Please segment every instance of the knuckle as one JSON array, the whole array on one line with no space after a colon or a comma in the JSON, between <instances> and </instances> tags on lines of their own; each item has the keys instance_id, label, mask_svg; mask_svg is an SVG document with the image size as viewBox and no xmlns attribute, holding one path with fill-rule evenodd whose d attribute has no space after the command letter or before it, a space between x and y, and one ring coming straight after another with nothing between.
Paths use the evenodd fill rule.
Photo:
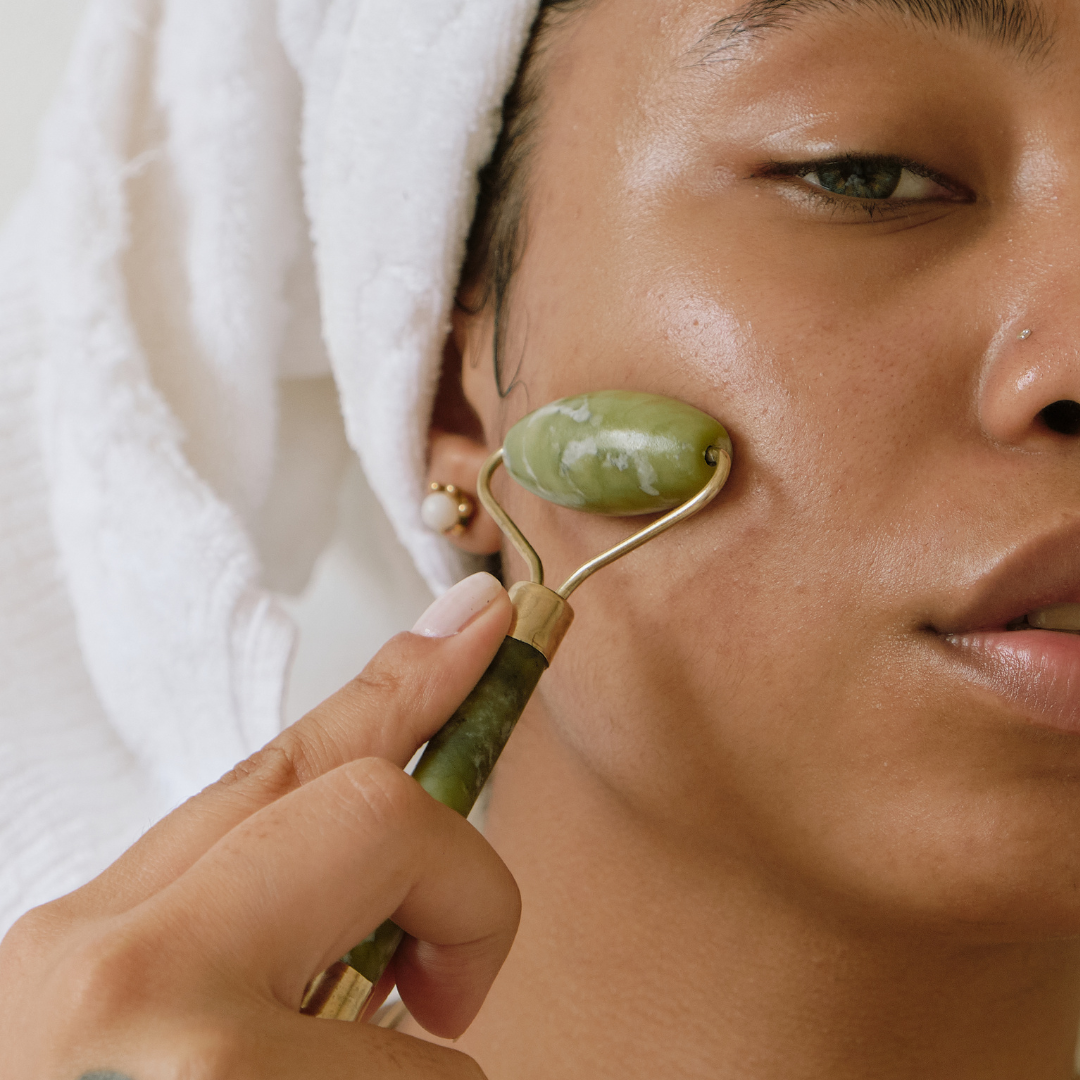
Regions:
<instances>
[{"instance_id":1,"label":"knuckle","mask_svg":"<svg viewBox=\"0 0 1080 1080\"><path fill-rule=\"evenodd\" d=\"M66 953L62 968L53 974L56 980L55 995L63 1001L63 1011L87 1029L106 1029L114 1025L120 1017L129 1016L144 1002L148 987L160 975L153 954L132 936L108 928L100 928L94 933L86 936Z\"/></svg>"},{"instance_id":2,"label":"knuckle","mask_svg":"<svg viewBox=\"0 0 1080 1080\"><path fill-rule=\"evenodd\" d=\"M389 704L403 704L411 706L421 703L429 693L433 669L430 660L431 641L409 633L401 633L392 638L355 678L346 687L348 694L379 698Z\"/></svg>"},{"instance_id":3,"label":"knuckle","mask_svg":"<svg viewBox=\"0 0 1080 1080\"><path fill-rule=\"evenodd\" d=\"M14 923L0 944L0 955L6 963L21 963L41 954L50 945L57 935L57 915L50 904L28 911Z\"/></svg>"},{"instance_id":4,"label":"knuckle","mask_svg":"<svg viewBox=\"0 0 1080 1080\"><path fill-rule=\"evenodd\" d=\"M358 795L365 815L383 831L395 831L407 828L418 811L418 786L410 777L392 763L380 758L367 758L348 763L339 770L342 783L347 785L342 795L354 805Z\"/></svg>"},{"instance_id":5,"label":"knuckle","mask_svg":"<svg viewBox=\"0 0 1080 1080\"><path fill-rule=\"evenodd\" d=\"M400 669L388 658L379 656L366 666L347 686L350 696L371 697L390 699L396 699L406 695L410 688L410 681Z\"/></svg>"},{"instance_id":6,"label":"knuckle","mask_svg":"<svg viewBox=\"0 0 1080 1080\"><path fill-rule=\"evenodd\" d=\"M352 746L359 726L366 735L368 744L390 741L395 746L414 737L412 733L417 724L427 727L427 719L439 680L437 670L423 658L430 650L430 642L405 632L390 640L360 673L305 717L297 727L311 740L324 739L327 760L341 759L341 747Z\"/></svg>"},{"instance_id":7,"label":"knuckle","mask_svg":"<svg viewBox=\"0 0 1080 1080\"><path fill-rule=\"evenodd\" d=\"M5 990L22 984L39 982L43 973L47 972L57 951L66 952L77 928L86 922L72 915L68 909L68 897L27 911L14 923L0 942L0 986Z\"/></svg>"},{"instance_id":8,"label":"knuckle","mask_svg":"<svg viewBox=\"0 0 1080 1080\"><path fill-rule=\"evenodd\" d=\"M109 1044L116 1043L152 1050L164 1080L221 1080L239 1075L247 1058L240 1027L228 1017L217 1017L191 1008L191 987L174 982L175 966L161 963L159 946L115 931L107 934L99 932L74 949L48 987L50 1008L65 1018L62 1028L54 1032L56 1048L63 1055L74 1054L88 1042ZM142 1045L152 1033L152 1048Z\"/></svg>"},{"instance_id":9,"label":"knuckle","mask_svg":"<svg viewBox=\"0 0 1080 1080\"><path fill-rule=\"evenodd\" d=\"M155 1062L160 1080L228 1080L244 1074L244 1065L250 1063L252 1047L245 1047L243 1025L236 1023L231 1009L222 1017L204 1011L203 989L194 988L183 978L177 981L178 967L162 955L161 942L114 923L98 927L65 953L64 960L43 987L50 1012L63 1018L63 1024L51 1030L52 1048L61 1060L82 1056L87 1045L123 1045Z\"/></svg>"},{"instance_id":10,"label":"knuckle","mask_svg":"<svg viewBox=\"0 0 1080 1080\"><path fill-rule=\"evenodd\" d=\"M249 792L260 799L274 799L286 794L301 786L308 772L306 750L302 739L292 737L288 732L234 767L212 786L218 789Z\"/></svg>"},{"instance_id":11,"label":"knuckle","mask_svg":"<svg viewBox=\"0 0 1080 1080\"><path fill-rule=\"evenodd\" d=\"M196 1022L186 1021L175 1042L183 1047L172 1063L170 1080L230 1080L244 1074L251 1061L243 1041L235 1027L203 1018Z\"/></svg>"}]
</instances>

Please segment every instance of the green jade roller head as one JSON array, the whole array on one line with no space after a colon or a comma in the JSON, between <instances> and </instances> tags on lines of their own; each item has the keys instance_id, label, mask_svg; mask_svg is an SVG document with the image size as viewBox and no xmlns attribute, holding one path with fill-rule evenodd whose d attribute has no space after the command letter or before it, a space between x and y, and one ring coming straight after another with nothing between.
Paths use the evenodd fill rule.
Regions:
<instances>
[{"instance_id":1,"label":"green jade roller head","mask_svg":"<svg viewBox=\"0 0 1080 1080\"><path fill-rule=\"evenodd\" d=\"M511 476L523 487L543 499L565 507L608 516L631 516L670 510L690 500L713 480L720 451L731 456L731 443L722 425L702 412L677 400L628 391L607 391L567 398L551 403L527 415L510 430L503 445L502 462Z\"/></svg>"},{"instance_id":2,"label":"green jade roller head","mask_svg":"<svg viewBox=\"0 0 1080 1080\"><path fill-rule=\"evenodd\" d=\"M590 575L706 507L721 490L731 470L732 446L726 431L716 420L687 404L665 397L626 391L600 391L558 400L527 415L508 432L503 446L485 464L479 476L478 497L530 568L530 581L517 583L508 591L516 613L508 635L477 686L428 745L412 775L430 795L468 816L535 688L574 619L568 598ZM519 485L548 502L592 514L623 516L665 513L622 543L585 564L556 591L546 587L540 557L490 491L490 480L501 465ZM309 1015L350 1020L358 1018L401 942L404 933L389 920L309 985L301 1011Z\"/></svg>"}]
</instances>

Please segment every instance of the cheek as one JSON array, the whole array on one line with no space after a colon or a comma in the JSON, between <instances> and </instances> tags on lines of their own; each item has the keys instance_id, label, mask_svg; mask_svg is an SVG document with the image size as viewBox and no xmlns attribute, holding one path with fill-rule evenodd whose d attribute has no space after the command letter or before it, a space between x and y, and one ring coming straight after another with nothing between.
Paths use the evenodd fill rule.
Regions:
<instances>
[{"instance_id":1,"label":"cheek","mask_svg":"<svg viewBox=\"0 0 1080 1080\"><path fill-rule=\"evenodd\" d=\"M805 606L758 581L739 580L739 558L720 550L701 565L706 532L724 533L719 516L680 543L656 550L648 565L611 567L574 601L578 619L537 695L546 720L580 763L670 846L693 849L702 876L740 875L817 897L838 913L970 923L973 936L1075 930L1080 926L1075 896L1080 870L1071 841L1077 822L1061 808L1067 785L1051 791L1038 775L1040 753L1021 754L994 714L956 687L942 691L933 655L866 619L808 618Z\"/></svg>"},{"instance_id":2,"label":"cheek","mask_svg":"<svg viewBox=\"0 0 1080 1080\"><path fill-rule=\"evenodd\" d=\"M771 863L771 874L866 902L920 909L929 916L1009 921L1026 904L1026 916L1064 927L1073 915L1065 885L1076 877L1070 860L1043 895L1023 890L1051 855L1059 861L1067 825L1047 831L1047 807L1001 763L1016 757L992 739L973 751L970 731L981 723L979 706L955 687L945 694L926 643L921 595L967 569L943 559L957 520L978 507L971 490L967 423L958 407L978 366L978 328L960 324L928 298L916 323L907 302L851 320L812 318L808 309L776 311L763 301L760 280L744 291L693 282L641 290L624 303L618 290L597 304L587 340L571 332L586 321L568 293L560 304L566 316L551 328L534 321L524 380L532 407L579 389L624 386L682 397L726 422L736 445L736 469L729 486L709 511L597 575L573 599L578 620L538 694L546 715L582 761L643 815L668 827L673 842L700 844L716 866ZM634 522L593 520L506 493L556 583L593 555L632 532ZM1000 874L1004 833L1011 835L1012 875Z\"/></svg>"}]
</instances>

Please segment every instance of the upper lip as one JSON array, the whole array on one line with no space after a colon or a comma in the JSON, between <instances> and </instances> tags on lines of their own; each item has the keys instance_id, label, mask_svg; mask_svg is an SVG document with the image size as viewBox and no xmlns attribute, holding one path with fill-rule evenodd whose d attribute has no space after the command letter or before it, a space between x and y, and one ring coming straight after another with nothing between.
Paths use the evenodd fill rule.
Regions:
<instances>
[{"instance_id":1,"label":"upper lip","mask_svg":"<svg viewBox=\"0 0 1080 1080\"><path fill-rule=\"evenodd\" d=\"M1043 607L1058 603L1080 603L1080 516L1071 516L1059 526L1018 545L1003 556L958 598L958 602L952 610L943 610L932 622L933 629L944 635L955 635L982 630L1004 629L1007 624Z\"/></svg>"}]
</instances>

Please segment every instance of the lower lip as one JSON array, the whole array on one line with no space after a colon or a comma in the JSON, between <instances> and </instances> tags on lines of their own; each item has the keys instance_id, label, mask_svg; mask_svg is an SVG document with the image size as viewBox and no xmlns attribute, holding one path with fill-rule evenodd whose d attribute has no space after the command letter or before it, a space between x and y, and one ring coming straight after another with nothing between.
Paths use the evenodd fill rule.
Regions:
<instances>
[{"instance_id":1,"label":"lower lip","mask_svg":"<svg viewBox=\"0 0 1080 1080\"><path fill-rule=\"evenodd\" d=\"M949 636L944 639L977 674L977 681L1003 698L1019 706L1032 723L1062 732L1080 734L1080 635L1041 630L985 631Z\"/></svg>"}]
</instances>

